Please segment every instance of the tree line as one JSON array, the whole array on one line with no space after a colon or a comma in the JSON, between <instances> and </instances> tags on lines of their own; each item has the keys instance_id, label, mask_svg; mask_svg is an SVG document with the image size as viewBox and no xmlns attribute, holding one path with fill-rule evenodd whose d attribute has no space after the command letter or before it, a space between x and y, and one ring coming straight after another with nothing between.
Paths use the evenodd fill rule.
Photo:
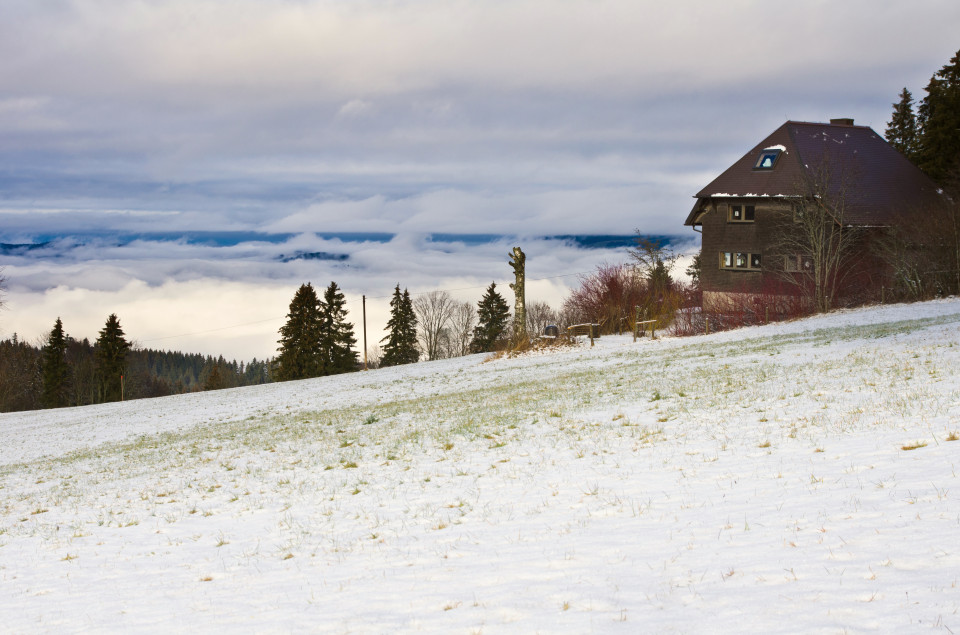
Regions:
<instances>
[{"instance_id":1,"label":"tree line","mask_svg":"<svg viewBox=\"0 0 960 635\"><path fill-rule=\"evenodd\" d=\"M66 333L62 320L58 318L41 346L21 341L16 334L0 343L0 412L89 405L114 401L166 396L198 391L261 384L271 381L269 360L245 362L228 361L220 357L136 348L128 341L117 316L111 313L94 343L87 339L77 340Z\"/></svg>"},{"instance_id":2,"label":"tree line","mask_svg":"<svg viewBox=\"0 0 960 635\"><path fill-rule=\"evenodd\" d=\"M16 334L0 343L0 412L87 405L324 376L361 370L354 327L348 318L344 294L334 281L319 295L310 282L300 286L291 301L285 323L279 330L277 357L244 363L217 357L138 348L129 341L116 314L109 315L95 342L70 337L60 317L40 344L21 341ZM492 282L476 306L454 300L447 291L434 291L413 297L397 283L390 305L390 318L379 346L372 347L369 367L385 367L495 350L511 338L510 308ZM558 316L544 303L533 303L527 312L531 331L541 332L546 324L555 322ZM0 270L0 293L3 279Z\"/></svg>"}]
</instances>

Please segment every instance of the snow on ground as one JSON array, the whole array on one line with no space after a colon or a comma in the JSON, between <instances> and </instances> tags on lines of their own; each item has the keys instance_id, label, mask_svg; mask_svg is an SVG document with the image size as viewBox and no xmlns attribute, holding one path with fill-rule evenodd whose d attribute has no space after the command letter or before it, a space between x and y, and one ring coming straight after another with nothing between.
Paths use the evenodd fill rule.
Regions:
<instances>
[{"instance_id":1,"label":"snow on ground","mask_svg":"<svg viewBox=\"0 0 960 635\"><path fill-rule=\"evenodd\" d=\"M0 415L0 612L5 632L224 630L258 632L843 632L960 631L960 484L956 473L960 449L960 299L868 309L693 338L646 340L604 336L596 345L510 359L465 358L300 382L67 410Z\"/></svg>"}]
</instances>

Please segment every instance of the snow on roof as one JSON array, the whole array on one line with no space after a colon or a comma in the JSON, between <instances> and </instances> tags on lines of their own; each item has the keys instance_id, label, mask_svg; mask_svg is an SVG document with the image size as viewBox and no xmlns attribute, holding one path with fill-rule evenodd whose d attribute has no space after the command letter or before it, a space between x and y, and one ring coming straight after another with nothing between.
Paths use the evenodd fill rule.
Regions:
<instances>
[{"instance_id":1,"label":"snow on roof","mask_svg":"<svg viewBox=\"0 0 960 635\"><path fill-rule=\"evenodd\" d=\"M784 198L796 195L776 194L772 195L768 194L748 193L742 194L720 193L710 194L711 197L718 198L742 198L740 197L749 198Z\"/></svg>"},{"instance_id":2,"label":"snow on roof","mask_svg":"<svg viewBox=\"0 0 960 635\"><path fill-rule=\"evenodd\" d=\"M781 144L777 144L777 145L770 146L763 149L763 151L777 151L786 152L786 148L785 146Z\"/></svg>"}]
</instances>

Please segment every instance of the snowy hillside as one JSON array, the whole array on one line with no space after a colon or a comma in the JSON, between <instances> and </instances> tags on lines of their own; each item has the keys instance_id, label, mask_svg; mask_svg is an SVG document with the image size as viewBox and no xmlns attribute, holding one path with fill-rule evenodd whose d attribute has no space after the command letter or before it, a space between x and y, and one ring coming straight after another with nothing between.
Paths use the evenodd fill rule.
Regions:
<instances>
[{"instance_id":1,"label":"snowy hillside","mask_svg":"<svg viewBox=\"0 0 960 635\"><path fill-rule=\"evenodd\" d=\"M894 632L931 630L960 633L960 442L960 299L887 307L685 339L602 338L597 345L514 359L463 358L338 377L79 409L0 415L0 608L5 632L121 631L502 632Z\"/></svg>"}]
</instances>

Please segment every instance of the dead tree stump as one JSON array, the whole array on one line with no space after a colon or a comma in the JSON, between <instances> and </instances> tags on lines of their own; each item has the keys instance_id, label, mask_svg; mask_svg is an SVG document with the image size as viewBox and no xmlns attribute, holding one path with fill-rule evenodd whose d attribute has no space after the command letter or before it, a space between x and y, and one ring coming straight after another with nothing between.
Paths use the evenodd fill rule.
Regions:
<instances>
[{"instance_id":1,"label":"dead tree stump","mask_svg":"<svg viewBox=\"0 0 960 635\"><path fill-rule=\"evenodd\" d=\"M509 263L513 268L515 273L515 282L510 284L515 294L514 323L514 341L519 342L527 339L526 322L525 297L525 255L519 247L513 247L512 254Z\"/></svg>"}]
</instances>

